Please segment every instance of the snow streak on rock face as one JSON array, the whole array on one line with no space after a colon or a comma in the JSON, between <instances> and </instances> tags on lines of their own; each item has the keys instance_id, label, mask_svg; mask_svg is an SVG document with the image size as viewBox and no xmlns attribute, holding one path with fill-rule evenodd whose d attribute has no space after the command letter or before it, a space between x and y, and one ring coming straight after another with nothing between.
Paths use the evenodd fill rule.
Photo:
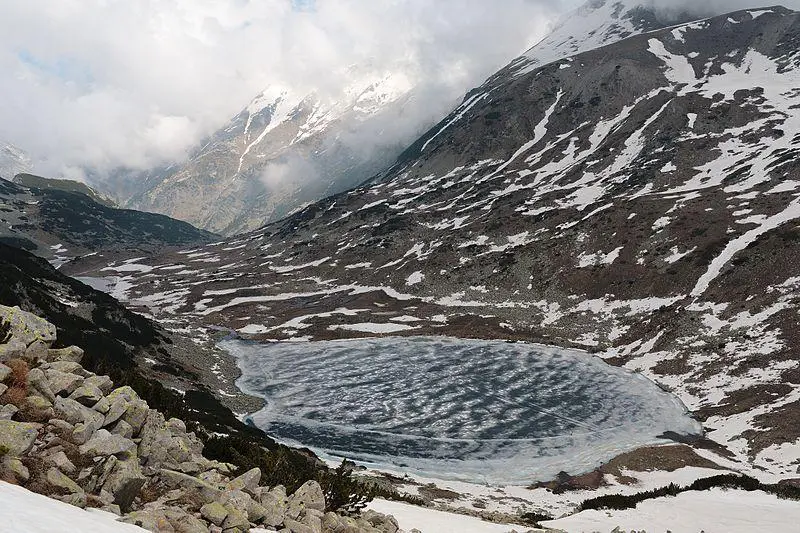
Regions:
<instances>
[{"instance_id":1,"label":"snow streak on rock face","mask_svg":"<svg viewBox=\"0 0 800 533\"><path fill-rule=\"evenodd\" d=\"M351 82L338 94L326 94L300 87L271 86L262 92L238 115L195 150L188 160L153 173L146 178L136 177L131 180L140 190L125 202L128 207L166 214L218 233L231 234L253 230L323 197L352 187L388 167L406 143L412 141L413 127L425 128L427 124L411 125L412 116L404 114L405 105L413 96L415 87L410 77L400 70L389 71L371 66L350 67L345 75ZM408 128L408 138L384 135L383 131L389 124L401 131Z\"/></svg>"},{"instance_id":2,"label":"snow streak on rock face","mask_svg":"<svg viewBox=\"0 0 800 533\"><path fill-rule=\"evenodd\" d=\"M266 398L268 406L252 416L255 423L269 434L345 457L407 467L418 472L495 483L526 483L533 479L550 479L561 471L576 473L586 471L623 452L658 440L666 431L685 435L700 434L700 424L688 417L680 402L641 376L608 365L583 353L532 345L442 338L388 338L384 339L257 345L230 340L221 345L235 355L244 374L238 384L245 391Z\"/></svg>"}]
</instances>

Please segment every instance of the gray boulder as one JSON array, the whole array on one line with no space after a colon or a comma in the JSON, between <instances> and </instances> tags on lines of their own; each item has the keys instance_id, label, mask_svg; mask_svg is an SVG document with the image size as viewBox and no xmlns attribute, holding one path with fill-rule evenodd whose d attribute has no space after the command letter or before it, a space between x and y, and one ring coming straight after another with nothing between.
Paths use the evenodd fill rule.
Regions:
<instances>
[{"instance_id":1,"label":"gray boulder","mask_svg":"<svg viewBox=\"0 0 800 533\"><path fill-rule=\"evenodd\" d=\"M262 474L260 468L256 467L246 472L235 478L228 483L226 488L230 490L242 490L254 495L260 481Z\"/></svg>"},{"instance_id":2,"label":"gray boulder","mask_svg":"<svg viewBox=\"0 0 800 533\"><path fill-rule=\"evenodd\" d=\"M116 461L102 488L114 495L114 503L118 505L124 513L128 511L134 499L139 493L148 479L142 473L138 459L134 454L127 457Z\"/></svg>"},{"instance_id":3,"label":"gray boulder","mask_svg":"<svg viewBox=\"0 0 800 533\"><path fill-rule=\"evenodd\" d=\"M221 526L228 514L228 511L225 506L218 502L211 502L204 505L200 508L200 512L203 517L204 518L215 525Z\"/></svg>"},{"instance_id":4,"label":"gray boulder","mask_svg":"<svg viewBox=\"0 0 800 533\"><path fill-rule=\"evenodd\" d=\"M80 347L73 346L61 349L49 349L47 355L47 360L51 362L57 362L61 361L65 362L80 363L83 357L84 352Z\"/></svg>"},{"instance_id":5,"label":"gray boulder","mask_svg":"<svg viewBox=\"0 0 800 533\"><path fill-rule=\"evenodd\" d=\"M46 472L45 478L47 483L51 486L57 489L63 490L70 494L75 493L82 493L83 489L79 486L71 479L55 467L50 467Z\"/></svg>"},{"instance_id":6,"label":"gray boulder","mask_svg":"<svg viewBox=\"0 0 800 533\"><path fill-rule=\"evenodd\" d=\"M5 382L7 378L11 375L12 371L9 367L1 363L0 364L0 383ZM2 360L1 356L0 360Z\"/></svg>"},{"instance_id":7,"label":"gray boulder","mask_svg":"<svg viewBox=\"0 0 800 533\"><path fill-rule=\"evenodd\" d=\"M4 321L10 324L12 337L18 341L24 343L26 347L39 339L49 346L56 340L56 327L42 318L22 310L18 307L8 307L0 305L0 321Z\"/></svg>"},{"instance_id":8,"label":"gray boulder","mask_svg":"<svg viewBox=\"0 0 800 533\"><path fill-rule=\"evenodd\" d=\"M9 455L18 457L27 454L32 448L42 426L40 424L17 422L9 420L0 420L0 447L6 448Z\"/></svg>"},{"instance_id":9,"label":"gray boulder","mask_svg":"<svg viewBox=\"0 0 800 533\"><path fill-rule=\"evenodd\" d=\"M323 511L325 510L325 499L323 491L318 482L311 480L303 484L289 499L289 507L291 508L296 506Z\"/></svg>"},{"instance_id":10,"label":"gray boulder","mask_svg":"<svg viewBox=\"0 0 800 533\"><path fill-rule=\"evenodd\" d=\"M44 373L49 383L50 389L54 395L70 396L75 390L79 388L83 381L83 378L77 375L53 369L46 369Z\"/></svg>"},{"instance_id":11,"label":"gray boulder","mask_svg":"<svg viewBox=\"0 0 800 533\"><path fill-rule=\"evenodd\" d=\"M113 434L104 429L99 429L94 434L87 442L79 447L79 451L81 455L94 457L116 455L127 452L135 447L135 443L131 440L122 436Z\"/></svg>"},{"instance_id":12,"label":"gray boulder","mask_svg":"<svg viewBox=\"0 0 800 533\"><path fill-rule=\"evenodd\" d=\"M79 387L75 388L73 392L70 393L69 398L74 400L86 406L95 406L104 396L102 391L97 386L83 382Z\"/></svg>"}]
</instances>

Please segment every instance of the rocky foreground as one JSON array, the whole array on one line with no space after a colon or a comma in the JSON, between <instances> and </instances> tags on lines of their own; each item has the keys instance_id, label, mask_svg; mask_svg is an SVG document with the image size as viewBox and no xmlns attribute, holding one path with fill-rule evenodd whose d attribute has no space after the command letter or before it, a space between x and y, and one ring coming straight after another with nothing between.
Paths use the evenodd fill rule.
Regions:
<instances>
[{"instance_id":1,"label":"rocky foreground","mask_svg":"<svg viewBox=\"0 0 800 533\"><path fill-rule=\"evenodd\" d=\"M309 481L289 496L283 486L268 487L259 485L262 474L258 467L235 476L236 466L204 458L202 442L177 418L166 419L159 411L150 408L130 386L116 388L110 378L89 372L80 365L84 350L75 346L53 350L57 328L45 320L17 308L0 306L0 478L79 507L94 507L120 515L119 520L151 531L191 533L211 532L240 533L255 527L294 533L361 532L397 533L397 522L391 517L367 510L358 518L327 512L326 497L317 481Z\"/></svg>"}]
</instances>

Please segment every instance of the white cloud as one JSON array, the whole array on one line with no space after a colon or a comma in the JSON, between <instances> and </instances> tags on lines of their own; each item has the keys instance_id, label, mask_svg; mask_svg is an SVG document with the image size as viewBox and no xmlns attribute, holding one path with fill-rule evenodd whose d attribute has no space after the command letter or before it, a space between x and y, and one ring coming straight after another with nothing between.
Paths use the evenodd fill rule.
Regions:
<instances>
[{"instance_id":1,"label":"white cloud","mask_svg":"<svg viewBox=\"0 0 800 533\"><path fill-rule=\"evenodd\" d=\"M4 99L0 111L0 138L18 145L32 154L39 172L52 175L67 174L84 165L104 170L119 166L144 168L181 157L190 147L225 123L269 84L282 84L302 90L314 88L336 94L346 82L346 67L371 60L380 65L401 67L421 85L417 122L441 118L456 99L541 38L552 21L581 2L575 0L205 0L28 0L0 2L0 89ZM714 13L747 6L767 5L781 0L655 0L656 6ZM799 7L800 0L782 0L789 7ZM293 9L293 5L314 6L306 10Z\"/></svg>"},{"instance_id":2,"label":"white cloud","mask_svg":"<svg viewBox=\"0 0 800 533\"><path fill-rule=\"evenodd\" d=\"M236 113L267 85L277 83L294 87L336 92L347 82L342 75L348 65L372 62L403 67L428 89L430 120L445 112L454 100L541 37L557 12L551 0L505 0L499 3L482 0L316 0L314 10L293 10L292 0L28 0L0 4L0 85L5 103L0 108L0 136L31 152L41 173L58 174L81 164L106 169L118 166L146 167L177 157Z\"/></svg>"}]
</instances>

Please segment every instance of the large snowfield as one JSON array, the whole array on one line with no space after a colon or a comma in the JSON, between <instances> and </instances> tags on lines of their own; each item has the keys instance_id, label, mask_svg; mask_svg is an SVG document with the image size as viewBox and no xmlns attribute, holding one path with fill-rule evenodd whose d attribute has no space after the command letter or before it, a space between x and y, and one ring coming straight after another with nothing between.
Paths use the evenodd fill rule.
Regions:
<instances>
[{"instance_id":1,"label":"large snowfield","mask_svg":"<svg viewBox=\"0 0 800 533\"><path fill-rule=\"evenodd\" d=\"M542 524L549 527L561 529L572 533L611 532L616 526L625 531L635 530L650 533L701 533L751 533L755 532L786 533L800 530L800 502L788 500L782 500L761 491L750 492L734 490L713 489L705 492L685 492L676 496L642 502L634 509L619 511L585 511L572 516Z\"/></svg>"},{"instance_id":2,"label":"large snowfield","mask_svg":"<svg viewBox=\"0 0 800 533\"><path fill-rule=\"evenodd\" d=\"M87 511L48 497L34 493L21 487L0 481L0 533L146 533L144 529L131 525L118 522L115 515L99 511Z\"/></svg>"}]
</instances>

